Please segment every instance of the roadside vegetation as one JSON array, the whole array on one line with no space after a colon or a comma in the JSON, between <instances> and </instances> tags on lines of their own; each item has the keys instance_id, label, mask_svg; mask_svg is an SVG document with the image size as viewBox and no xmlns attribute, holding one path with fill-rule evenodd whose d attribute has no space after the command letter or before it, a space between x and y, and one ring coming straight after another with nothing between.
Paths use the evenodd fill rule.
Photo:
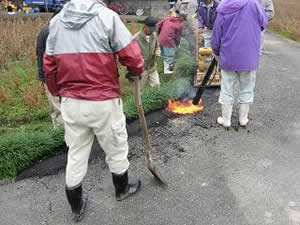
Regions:
<instances>
[{"instance_id":1,"label":"roadside vegetation","mask_svg":"<svg viewBox=\"0 0 300 225\"><path fill-rule=\"evenodd\" d=\"M35 50L37 36L42 27L49 20L49 15L45 14L40 16L33 15L5 16L0 16L0 125L0 179L3 179L16 176L20 171L35 162L51 155L60 154L64 145L64 133L63 128L59 129L53 129L49 113L49 107L42 83L36 79L37 73ZM165 107L169 97L178 97L185 88L189 86L194 74L193 60L188 51L188 45L187 41L183 40L177 55L181 63L176 63L175 73L166 77L163 73L162 61L159 57L157 60L161 83L161 88L152 88L147 85L143 91L143 97L144 108L146 113ZM133 97L131 93L131 84L123 77L127 70L120 66L120 76L122 98L124 102L124 108L127 120L129 121L137 118L137 112ZM141 29L142 25L129 23L128 26L132 33L134 33Z\"/></svg>"},{"instance_id":2,"label":"roadside vegetation","mask_svg":"<svg viewBox=\"0 0 300 225\"><path fill-rule=\"evenodd\" d=\"M274 18L271 22L269 26L269 29L278 33L286 37L296 41L300 42L300 1L298 0L290 0L286 1L278 0L273 0L276 14Z\"/></svg>"}]
</instances>

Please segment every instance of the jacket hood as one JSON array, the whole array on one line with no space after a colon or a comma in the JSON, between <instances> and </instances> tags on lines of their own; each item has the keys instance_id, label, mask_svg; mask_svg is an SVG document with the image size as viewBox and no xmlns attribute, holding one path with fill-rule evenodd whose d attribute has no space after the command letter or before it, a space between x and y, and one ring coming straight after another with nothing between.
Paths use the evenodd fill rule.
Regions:
<instances>
[{"instance_id":1,"label":"jacket hood","mask_svg":"<svg viewBox=\"0 0 300 225\"><path fill-rule=\"evenodd\" d=\"M62 11L61 20L65 27L69 29L73 29L77 30L81 28L90 20L99 13L99 10L103 7L105 7L105 4L100 0L71 0L71 1L67 3L64 7Z\"/></svg>"},{"instance_id":2,"label":"jacket hood","mask_svg":"<svg viewBox=\"0 0 300 225\"><path fill-rule=\"evenodd\" d=\"M248 0L223 0L219 5L217 9L217 12L223 14L230 14L240 10L242 8L250 1Z\"/></svg>"}]
</instances>

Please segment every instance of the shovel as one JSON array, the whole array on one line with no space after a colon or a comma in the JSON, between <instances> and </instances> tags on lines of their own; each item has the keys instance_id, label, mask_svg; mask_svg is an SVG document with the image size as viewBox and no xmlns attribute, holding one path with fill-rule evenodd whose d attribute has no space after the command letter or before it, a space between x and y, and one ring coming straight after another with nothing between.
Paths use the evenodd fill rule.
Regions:
<instances>
[{"instance_id":1,"label":"shovel","mask_svg":"<svg viewBox=\"0 0 300 225\"><path fill-rule=\"evenodd\" d=\"M166 181L161 175L153 160L152 153L152 148L149 137L147 125L146 121L142 104L140 86L139 78L138 77L134 77L134 90L133 92L135 100L139 117L139 119L142 130L144 142L146 153L146 159L147 167L158 182L163 185L167 185Z\"/></svg>"}]
</instances>

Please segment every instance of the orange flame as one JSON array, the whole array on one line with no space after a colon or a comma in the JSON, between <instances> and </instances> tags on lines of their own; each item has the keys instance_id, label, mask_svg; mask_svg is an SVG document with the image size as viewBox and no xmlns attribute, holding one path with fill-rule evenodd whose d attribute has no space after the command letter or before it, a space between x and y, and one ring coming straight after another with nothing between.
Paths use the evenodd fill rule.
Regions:
<instances>
[{"instance_id":1,"label":"orange flame","mask_svg":"<svg viewBox=\"0 0 300 225\"><path fill-rule=\"evenodd\" d=\"M188 99L182 101L178 100L169 99L168 101L168 105L166 109L167 111L172 112L178 114L194 114L203 111L204 107L201 99L198 104L199 105L193 105L192 100Z\"/></svg>"}]
</instances>

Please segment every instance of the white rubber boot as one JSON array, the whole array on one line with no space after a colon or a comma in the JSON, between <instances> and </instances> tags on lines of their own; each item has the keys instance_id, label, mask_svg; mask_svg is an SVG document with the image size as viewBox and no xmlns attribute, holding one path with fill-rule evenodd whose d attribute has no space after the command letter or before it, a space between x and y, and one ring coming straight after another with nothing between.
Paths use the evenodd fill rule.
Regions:
<instances>
[{"instance_id":1,"label":"white rubber boot","mask_svg":"<svg viewBox=\"0 0 300 225\"><path fill-rule=\"evenodd\" d=\"M222 104L222 117L218 117L217 122L217 123L221 125L225 128L230 128L231 126L231 121L232 109L232 105L228 105Z\"/></svg>"},{"instance_id":2,"label":"white rubber boot","mask_svg":"<svg viewBox=\"0 0 300 225\"><path fill-rule=\"evenodd\" d=\"M240 126L245 127L247 126L249 119L248 121L249 108L249 104L240 104L239 113L239 122Z\"/></svg>"},{"instance_id":3,"label":"white rubber boot","mask_svg":"<svg viewBox=\"0 0 300 225\"><path fill-rule=\"evenodd\" d=\"M166 63L166 62L162 62L164 63L164 74L172 74L173 72L169 70L169 64Z\"/></svg>"}]
</instances>

